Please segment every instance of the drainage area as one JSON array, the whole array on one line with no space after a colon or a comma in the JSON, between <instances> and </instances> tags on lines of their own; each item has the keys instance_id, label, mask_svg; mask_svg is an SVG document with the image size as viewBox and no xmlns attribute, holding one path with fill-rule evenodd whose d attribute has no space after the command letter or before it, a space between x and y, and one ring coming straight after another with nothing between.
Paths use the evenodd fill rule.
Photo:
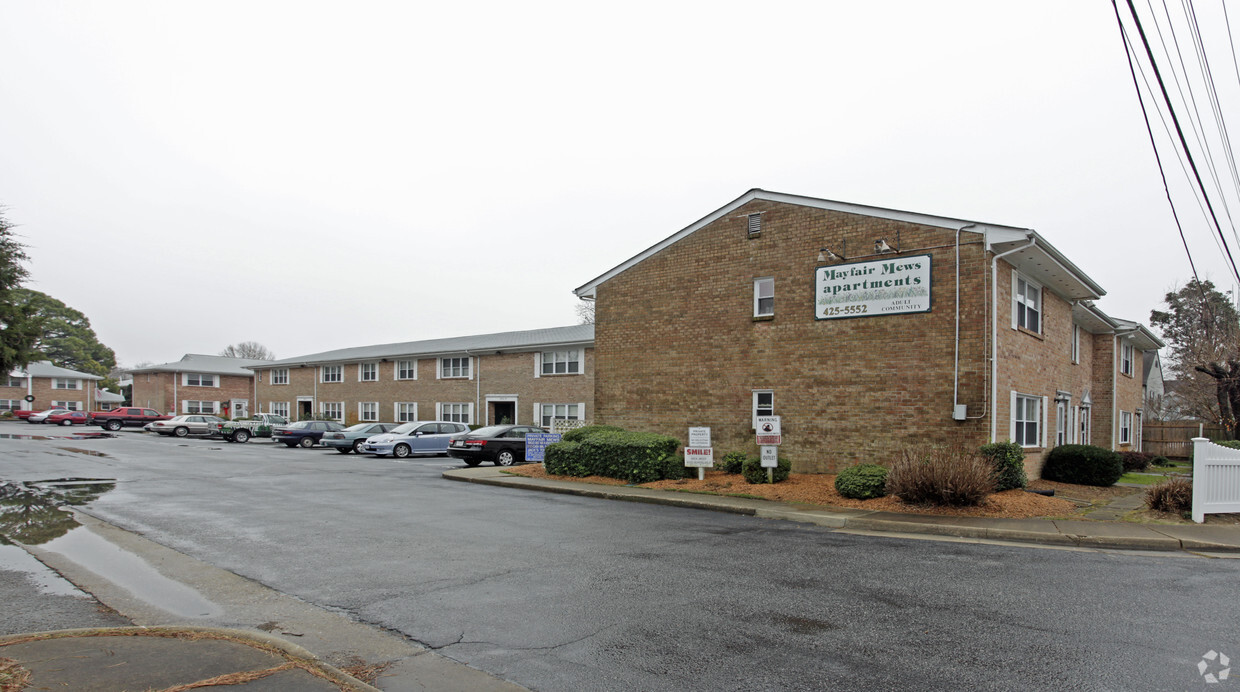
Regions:
<instances>
[{"instance_id":1,"label":"drainage area","mask_svg":"<svg viewBox=\"0 0 1240 692\"><path fill-rule=\"evenodd\" d=\"M23 482L0 482L0 543L9 541L30 545L40 545L64 535L80 525L73 517L71 512L61 507L84 505L115 488L115 479L62 478L43 481Z\"/></svg>"}]
</instances>

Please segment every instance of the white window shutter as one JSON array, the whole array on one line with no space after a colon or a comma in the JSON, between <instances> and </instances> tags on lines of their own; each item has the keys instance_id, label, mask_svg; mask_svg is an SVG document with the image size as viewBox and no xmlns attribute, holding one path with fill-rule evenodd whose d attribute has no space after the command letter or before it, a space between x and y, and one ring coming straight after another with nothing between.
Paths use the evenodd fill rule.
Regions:
<instances>
[{"instance_id":1,"label":"white window shutter","mask_svg":"<svg viewBox=\"0 0 1240 692\"><path fill-rule=\"evenodd\" d=\"M1048 397L1044 396L1041 399L1041 415L1041 447L1046 448L1047 446L1047 439L1048 401Z\"/></svg>"},{"instance_id":2,"label":"white window shutter","mask_svg":"<svg viewBox=\"0 0 1240 692\"><path fill-rule=\"evenodd\" d=\"M532 425L540 426L542 425L541 414L541 403L533 403L533 412Z\"/></svg>"},{"instance_id":3,"label":"white window shutter","mask_svg":"<svg viewBox=\"0 0 1240 692\"><path fill-rule=\"evenodd\" d=\"M578 420L586 420L585 411L585 402L578 402Z\"/></svg>"},{"instance_id":4,"label":"white window shutter","mask_svg":"<svg viewBox=\"0 0 1240 692\"><path fill-rule=\"evenodd\" d=\"M468 357L469 369L469 379L472 380L474 379L475 371L475 357L471 356ZM470 420L473 421L472 414ZM472 404L471 406L471 412L472 410Z\"/></svg>"},{"instance_id":5,"label":"white window shutter","mask_svg":"<svg viewBox=\"0 0 1240 692\"><path fill-rule=\"evenodd\" d=\"M1008 440L1016 441L1017 398L1017 392L1013 389L1010 393L1010 408L1009 406L1010 416L1009 435ZM1023 445L1023 440L1018 442Z\"/></svg>"},{"instance_id":6,"label":"white window shutter","mask_svg":"<svg viewBox=\"0 0 1240 692\"><path fill-rule=\"evenodd\" d=\"M184 400L181 401L182 406L181 413L188 413L189 411L188 405L188 401Z\"/></svg>"},{"instance_id":7,"label":"white window shutter","mask_svg":"<svg viewBox=\"0 0 1240 692\"><path fill-rule=\"evenodd\" d=\"M541 378L541 366L542 356L541 352L534 352L534 378Z\"/></svg>"},{"instance_id":8,"label":"white window shutter","mask_svg":"<svg viewBox=\"0 0 1240 692\"><path fill-rule=\"evenodd\" d=\"M1018 329L1017 308L1018 275L1014 267L1011 274L1011 304L1010 308L1011 316L1011 327L1013 330Z\"/></svg>"},{"instance_id":9,"label":"white window shutter","mask_svg":"<svg viewBox=\"0 0 1240 692\"><path fill-rule=\"evenodd\" d=\"M467 406L467 418L469 424L474 424L474 405L471 401ZM471 368L471 377L472 375L472 366Z\"/></svg>"},{"instance_id":10,"label":"white window shutter","mask_svg":"<svg viewBox=\"0 0 1240 692\"><path fill-rule=\"evenodd\" d=\"M436 401L435 408L435 420L443 420L442 407L442 403Z\"/></svg>"}]
</instances>

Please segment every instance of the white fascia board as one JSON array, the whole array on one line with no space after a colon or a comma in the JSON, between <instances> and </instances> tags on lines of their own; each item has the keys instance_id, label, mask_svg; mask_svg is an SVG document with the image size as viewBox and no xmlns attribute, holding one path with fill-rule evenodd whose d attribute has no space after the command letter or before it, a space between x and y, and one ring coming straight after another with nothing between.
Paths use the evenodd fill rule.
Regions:
<instances>
[{"instance_id":1,"label":"white fascia board","mask_svg":"<svg viewBox=\"0 0 1240 692\"><path fill-rule=\"evenodd\" d=\"M726 216L751 201L761 200L879 218L953 230L962 229L989 234L991 230L1019 233L1021 238L1025 237L1025 231L1011 227L981 223L966 220L864 205L761 190L755 188L676 233L661 241L574 290L574 294L583 299L594 298L599 285L711 223Z\"/></svg>"},{"instance_id":2,"label":"white fascia board","mask_svg":"<svg viewBox=\"0 0 1240 692\"><path fill-rule=\"evenodd\" d=\"M1006 229L993 226L986 234L987 249L997 254L1011 248L1002 247L1010 244L1020 250L1003 258L1020 272L1038 279L1053 290L1059 279L1065 279L1079 287L1080 295L1060 295L1069 300L1094 300L1106 295L1106 291L1038 233L1031 229ZM1033 244L1026 246L1029 240L1034 240Z\"/></svg>"}]
</instances>

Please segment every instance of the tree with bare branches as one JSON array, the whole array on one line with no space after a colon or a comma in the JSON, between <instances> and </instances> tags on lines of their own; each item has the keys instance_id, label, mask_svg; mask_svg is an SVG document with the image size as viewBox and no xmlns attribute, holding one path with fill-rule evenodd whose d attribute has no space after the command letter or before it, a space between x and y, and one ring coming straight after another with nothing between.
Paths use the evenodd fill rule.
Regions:
<instances>
[{"instance_id":1,"label":"tree with bare branches","mask_svg":"<svg viewBox=\"0 0 1240 692\"><path fill-rule=\"evenodd\" d=\"M274 354L266 347L258 342L250 341L245 341L234 345L230 345L218 354L227 357L260 360L275 360Z\"/></svg>"}]
</instances>

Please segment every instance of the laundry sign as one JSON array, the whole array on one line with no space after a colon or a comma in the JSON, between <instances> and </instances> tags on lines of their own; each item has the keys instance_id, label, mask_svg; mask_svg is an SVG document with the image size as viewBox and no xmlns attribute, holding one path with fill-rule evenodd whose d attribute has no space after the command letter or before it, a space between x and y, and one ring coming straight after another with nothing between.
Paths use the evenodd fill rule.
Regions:
<instances>
[{"instance_id":1,"label":"laundry sign","mask_svg":"<svg viewBox=\"0 0 1240 692\"><path fill-rule=\"evenodd\" d=\"M931 255L892 256L881 259L845 264L838 264L818 267L815 271L815 315L817 319L833 319L927 312L931 309Z\"/></svg>"}]
</instances>

